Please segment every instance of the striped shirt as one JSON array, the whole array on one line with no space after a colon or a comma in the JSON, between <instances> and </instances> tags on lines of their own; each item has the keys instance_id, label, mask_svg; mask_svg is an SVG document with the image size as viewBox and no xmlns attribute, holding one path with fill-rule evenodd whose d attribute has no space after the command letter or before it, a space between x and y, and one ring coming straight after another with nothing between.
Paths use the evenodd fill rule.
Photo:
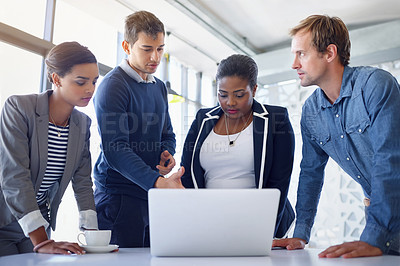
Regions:
<instances>
[{"instance_id":1,"label":"striped shirt","mask_svg":"<svg viewBox=\"0 0 400 266\"><path fill-rule=\"evenodd\" d=\"M46 202L48 197L50 188L57 182L61 180L64 170L66 162L67 153L67 149L69 130L69 125L65 127L57 126L49 122L48 139L48 158L46 170L44 177L36 197L37 202L39 206ZM59 133L61 134L59 138Z\"/></svg>"}]
</instances>

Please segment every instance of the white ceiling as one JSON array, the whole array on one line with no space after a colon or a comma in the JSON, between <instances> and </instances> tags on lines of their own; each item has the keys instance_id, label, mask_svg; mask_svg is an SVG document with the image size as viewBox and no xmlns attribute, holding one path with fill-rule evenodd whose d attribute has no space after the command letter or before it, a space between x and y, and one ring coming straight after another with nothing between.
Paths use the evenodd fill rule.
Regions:
<instances>
[{"instance_id":1,"label":"white ceiling","mask_svg":"<svg viewBox=\"0 0 400 266\"><path fill-rule=\"evenodd\" d=\"M297 25L299 21L312 14L327 14L331 16L339 16L347 25L350 29L371 24L374 24L400 18L400 0L341 0L331 1L309 0L249 0L245 1L241 0L196 0L203 6L227 25L240 35L245 37L258 49L265 52L283 43L287 43L289 39L288 32L293 26Z\"/></svg>"},{"instance_id":2,"label":"white ceiling","mask_svg":"<svg viewBox=\"0 0 400 266\"><path fill-rule=\"evenodd\" d=\"M210 76L215 76L217 62L234 53L245 53L254 57L259 64L261 73L274 72L270 69L264 69L264 60L275 60L266 65L270 68L282 58L290 45L290 38L287 32L302 19L313 14L326 14L340 17L346 24L351 31L368 27L372 29L364 34L373 33L373 25L400 19L400 0L342 0L330 1L308 0L176 0L69 0L68 2L86 11L123 30L124 17L137 10L147 10L155 14L164 24L166 28L171 34L166 41L167 51L180 61ZM380 40L381 42L390 41L390 35L400 35L400 27L395 27L386 39ZM290 71L290 66L286 66Z\"/></svg>"}]
</instances>

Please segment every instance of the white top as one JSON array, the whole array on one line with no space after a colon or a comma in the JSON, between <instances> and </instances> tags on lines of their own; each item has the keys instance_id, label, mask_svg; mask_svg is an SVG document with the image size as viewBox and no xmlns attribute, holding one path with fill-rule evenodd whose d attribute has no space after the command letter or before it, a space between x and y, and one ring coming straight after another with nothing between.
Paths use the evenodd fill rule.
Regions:
<instances>
[{"instance_id":1,"label":"white top","mask_svg":"<svg viewBox=\"0 0 400 266\"><path fill-rule=\"evenodd\" d=\"M237 139L238 134L229 135L230 141L235 140L233 146L229 146L229 141L227 135L218 135L212 130L207 137L202 145L200 153L200 165L205 171L205 184L206 188L255 188L254 158L253 145L253 122L251 122L242 132Z\"/></svg>"}]
</instances>

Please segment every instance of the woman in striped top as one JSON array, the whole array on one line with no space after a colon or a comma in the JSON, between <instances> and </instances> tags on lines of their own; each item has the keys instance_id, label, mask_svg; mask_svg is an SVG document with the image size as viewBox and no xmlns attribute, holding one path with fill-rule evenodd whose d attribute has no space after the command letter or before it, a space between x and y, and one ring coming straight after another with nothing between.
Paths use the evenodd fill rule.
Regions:
<instances>
[{"instance_id":1,"label":"woman in striped top","mask_svg":"<svg viewBox=\"0 0 400 266\"><path fill-rule=\"evenodd\" d=\"M87 105L92 97L99 74L96 58L87 48L76 42L65 42L54 47L49 53L46 59L48 78L55 88L39 94L12 96L6 100L0 118L0 256L34 251L43 253L82 254L83 250L77 243L59 242L50 239L50 228L55 228L56 214L67 185L71 181L77 202L81 229L98 229L92 188L90 151L89 153L90 120L86 115L76 110L75 106L83 107Z\"/></svg>"}]
</instances>

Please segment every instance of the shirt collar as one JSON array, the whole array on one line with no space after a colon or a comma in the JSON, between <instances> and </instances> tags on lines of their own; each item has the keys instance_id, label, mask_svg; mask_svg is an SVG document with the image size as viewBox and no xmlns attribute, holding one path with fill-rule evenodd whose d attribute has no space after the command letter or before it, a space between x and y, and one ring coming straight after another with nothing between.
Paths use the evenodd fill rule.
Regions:
<instances>
[{"instance_id":1,"label":"shirt collar","mask_svg":"<svg viewBox=\"0 0 400 266\"><path fill-rule=\"evenodd\" d=\"M350 82L352 75L354 69L348 66L346 66L345 65L343 74L341 87L339 96L333 104L330 103L325 94L321 88L318 88L318 101L321 108L326 108L339 103L342 99L347 97L351 97L353 91L352 82Z\"/></svg>"},{"instance_id":2,"label":"shirt collar","mask_svg":"<svg viewBox=\"0 0 400 266\"><path fill-rule=\"evenodd\" d=\"M156 83L156 81L153 75L149 74L147 76L147 80L144 80L129 64L127 60L128 59L123 59L120 65L119 66L132 78L139 83Z\"/></svg>"}]
</instances>

